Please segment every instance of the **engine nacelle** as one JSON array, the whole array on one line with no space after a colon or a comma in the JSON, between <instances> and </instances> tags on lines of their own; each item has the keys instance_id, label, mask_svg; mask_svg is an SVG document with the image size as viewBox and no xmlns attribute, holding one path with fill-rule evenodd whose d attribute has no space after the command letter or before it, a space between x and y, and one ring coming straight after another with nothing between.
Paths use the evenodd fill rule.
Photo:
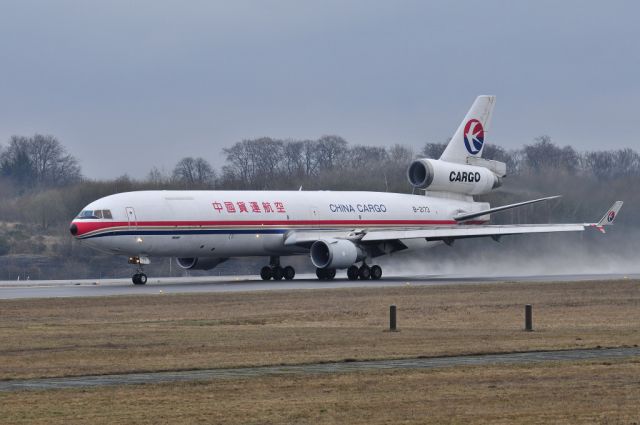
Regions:
<instances>
[{"instance_id":1,"label":"engine nacelle","mask_svg":"<svg viewBox=\"0 0 640 425\"><path fill-rule=\"evenodd\" d=\"M189 270L208 270L212 269L221 263L227 260L227 258L196 257L192 258L176 258L176 261L179 267Z\"/></svg>"},{"instance_id":2,"label":"engine nacelle","mask_svg":"<svg viewBox=\"0 0 640 425\"><path fill-rule=\"evenodd\" d=\"M468 195L479 195L487 193L501 185L501 179L489 169L482 167L424 158L413 161L410 165L407 171L407 176L410 183L413 187L420 189L428 189L434 191L453 192Z\"/></svg>"},{"instance_id":3,"label":"engine nacelle","mask_svg":"<svg viewBox=\"0 0 640 425\"><path fill-rule=\"evenodd\" d=\"M349 240L337 239L316 240L312 245L310 251L311 260L314 266L321 269L330 268L346 268L358 261L364 259L364 253L362 249Z\"/></svg>"}]
</instances>

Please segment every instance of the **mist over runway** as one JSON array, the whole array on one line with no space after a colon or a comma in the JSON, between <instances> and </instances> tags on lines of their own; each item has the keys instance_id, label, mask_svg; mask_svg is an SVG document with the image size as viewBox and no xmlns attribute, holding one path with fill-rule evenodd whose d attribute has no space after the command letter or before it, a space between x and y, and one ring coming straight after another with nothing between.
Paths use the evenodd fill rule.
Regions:
<instances>
[{"instance_id":1,"label":"mist over runway","mask_svg":"<svg viewBox=\"0 0 640 425\"><path fill-rule=\"evenodd\" d=\"M633 279L640 278L640 274L607 274L527 275L523 276L439 275L407 276L389 276L377 281L348 280L344 277L331 281L320 281L310 274L302 274L293 281L263 281L253 276L242 276L159 278L150 278L146 285L132 285L130 279L76 280L20 281L0 281L0 299L54 298L112 296L125 295L152 295L194 293L215 293L322 289L402 287L407 286L430 286L472 284L490 284L506 282L556 282Z\"/></svg>"}]
</instances>

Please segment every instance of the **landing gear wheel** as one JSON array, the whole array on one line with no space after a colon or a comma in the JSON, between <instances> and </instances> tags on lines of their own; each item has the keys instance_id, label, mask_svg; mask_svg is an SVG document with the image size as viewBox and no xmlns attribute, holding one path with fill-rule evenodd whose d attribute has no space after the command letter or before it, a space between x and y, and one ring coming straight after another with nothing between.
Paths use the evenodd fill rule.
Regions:
<instances>
[{"instance_id":1,"label":"landing gear wheel","mask_svg":"<svg viewBox=\"0 0 640 425\"><path fill-rule=\"evenodd\" d=\"M132 276L132 281L134 285L143 285L147 283L147 278L146 274L142 273L137 273Z\"/></svg>"},{"instance_id":2,"label":"landing gear wheel","mask_svg":"<svg viewBox=\"0 0 640 425\"><path fill-rule=\"evenodd\" d=\"M295 276L295 269L291 266L286 266L283 271L283 275L286 280L292 280Z\"/></svg>"},{"instance_id":3,"label":"landing gear wheel","mask_svg":"<svg viewBox=\"0 0 640 425\"><path fill-rule=\"evenodd\" d=\"M272 276L273 280L282 280L284 274L283 272L283 268L279 266L275 266L277 267L273 267L272 272Z\"/></svg>"},{"instance_id":4,"label":"landing gear wheel","mask_svg":"<svg viewBox=\"0 0 640 425\"><path fill-rule=\"evenodd\" d=\"M382 275L382 270L380 266L376 265L375 265L371 267L370 272L370 276L372 280L377 280L381 279Z\"/></svg>"},{"instance_id":5,"label":"landing gear wheel","mask_svg":"<svg viewBox=\"0 0 640 425\"><path fill-rule=\"evenodd\" d=\"M371 275L371 269L365 264L359 268L358 276L359 275L360 280L366 280L370 279Z\"/></svg>"},{"instance_id":6,"label":"landing gear wheel","mask_svg":"<svg viewBox=\"0 0 640 425\"><path fill-rule=\"evenodd\" d=\"M356 280L358 279L358 275L359 269L357 266L353 265L347 269L347 276L349 280Z\"/></svg>"},{"instance_id":7,"label":"landing gear wheel","mask_svg":"<svg viewBox=\"0 0 640 425\"><path fill-rule=\"evenodd\" d=\"M268 266L264 266L261 270L260 275L263 280L270 280L272 276L272 271L271 267Z\"/></svg>"},{"instance_id":8,"label":"landing gear wheel","mask_svg":"<svg viewBox=\"0 0 640 425\"><path fill-rule=\"evenodd\" d=\"M323 269L317 268L316 270L316 274L319 280L333 280L335 277L336 273L336 269Z\"/></svg>"},{"instance_id":9,"label":"landing gear wheel","mask_svg":"<svg viewBox=\"0 0 640 425\"><path fill-rule=\"evenodd\" d=\"M336 269L332 269L334 268L330 269L326 269L326 279L328 280L332 280L335 278L336 274Z\"/></svg>"}]
</instances>

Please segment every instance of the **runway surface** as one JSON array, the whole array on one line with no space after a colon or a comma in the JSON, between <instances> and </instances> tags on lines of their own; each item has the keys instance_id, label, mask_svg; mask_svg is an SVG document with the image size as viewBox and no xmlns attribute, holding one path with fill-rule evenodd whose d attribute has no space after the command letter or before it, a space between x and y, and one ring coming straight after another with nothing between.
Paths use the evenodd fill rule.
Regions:
<instances>
[{"instance_id":1,"label":"runway surface","mask_svg":"<svg viewBox=\"0 0 640 425\"><path fill-rule=\"evenodd\" d=\"M230 368L166 372L121 374L59 378L0 381L0 391L64 389L139 384L153 384L173 382L206 381L221 379L233 379L296 374L316 374L341 373L397 369L425 369L462 366L478 366L567 361L615 359L622 359L640 356L640 347L630 347L628 348L588 349L529 352L463 356L351 362L320 363L303 365Z\"/></svg>"},{"instance_id":2,"label":"runway surface","mask_svg":"<svg viewBox=\"0 0 640 425\"><path fill-rule=\"evenodd\" d=\"M378 281L350 281L345 278L328 281L320 281L310 274L298 276L293 281L263 281L254 276L220 277L150 278L146 285L133 285L129 279L81 280L35 281L0 281L0 299L80 297L173 293L201 293L312 289L348 288L363 287L395 287L411 285L420 286L430 286L454 284L469 284L507 282L539 282L628 279L639 279L640 275L632 274L539 275L531 276L479 276L457 275L405 276L390 276Z\"/></svg>"},{"instance_id":3,"label":"runway surface","mask_svg":"<svg viewBox=\"0 0 640 425\"><path fill-rule=\"evenodd\" d=\"M587 274L579 275L498 276L439 275L421 276L390 276L378 281L350 281L345 278L331 281L320 281L311 275L302 275L291 281L263 281L254 276L218 277L149 278L147 285L133 285L129 279L79 280L37 281L0 281L0 299L79 297L173 293L199 293L234 292L309 289L321 289L367 287L395 287L411 285L422 286L508 282L542 282L565 281L633 279L640 278L639 274Z\"/></svg>"}]
</instances>

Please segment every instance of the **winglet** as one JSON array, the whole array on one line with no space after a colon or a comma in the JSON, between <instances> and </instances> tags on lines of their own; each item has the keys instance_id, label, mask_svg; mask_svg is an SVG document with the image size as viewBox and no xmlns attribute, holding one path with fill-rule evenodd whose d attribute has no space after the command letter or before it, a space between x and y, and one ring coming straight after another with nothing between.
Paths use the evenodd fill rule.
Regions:
<instances>
[{"instance_id":1,"label":"winglet","mask_svg":"<svg viewBox=\"0 0 640 425\"><path fill-rule=\"evenodd\" d=\"M619 212L623 205L623 201L616 201L608 210L605 214L595 226L599 230L604 233L605 231L603 226L612 225Z\"/></svg>"}]
</instances>

